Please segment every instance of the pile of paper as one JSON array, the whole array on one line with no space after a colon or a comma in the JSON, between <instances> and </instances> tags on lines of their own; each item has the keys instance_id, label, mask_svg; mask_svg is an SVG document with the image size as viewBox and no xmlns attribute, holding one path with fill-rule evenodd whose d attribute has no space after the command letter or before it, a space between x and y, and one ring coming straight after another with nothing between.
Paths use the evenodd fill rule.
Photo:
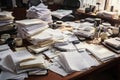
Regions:
<instances>
[{"instance_id":1,"label":"pile of paper","mask_svg":"<svg viewBox=\"0 0 120 80\"><path fill-rule=\"evenodd\" d=\"M120 38L119 37L115 37L115 38L106 39L104 42L109 45L117 49L120 49Z\"/></svg>"},{"instance_id":2,"label":"pile of paper","mask_svg":"<svg viewBox=\"0 0 120 80\"><path fill-rule=\"evenodd\" d=\"M25 72L29 72L30 75L34 74L35 75L43 75L47 74L47 64L46 60L45 60L43 55L36 55L38 56L33 55L29 52L27 50L23 50L15 52L12 51L9 47L10 46L5 45L1 45L0 48L0 68L2 71L0 75L0 80L2 80L11 79L11 80L15 79L19 80L19 79L21 80L22 78L22 80L27 77L27 73ZM7 75L7 77L4 76Z\"/></svg>"},{"instance_id":3,"label":"pile of paper","mask_svg":"<svg viewBox=\"0 0 120 80\"><path fill-rule=\"evenodd\" d=\"M120 38L119 37L115 37L115 38L106 39L103 43L105 46L117 53L120 53Z\"/></svg>"},{"instance_id":4,"label":"pile of paper","mask_svg":"<svg viewBox=\"0 0 120 80\"><path fill-rule=\"evenodd\" d=\"M15 71L18 73L29 71L39 69L39 68L42 69L46 69L46 66L44 58L42 55L36 56L33 55L29 52L25 50L16 52L15 53L10 55L11 58L13 62L15 67Z\"/></svg>"},{"instance_id":5,"label":"pile of paper","mask_svg":"<svg viewBox=\"0 0 120 80\"><path fill-rule=\"evenodd\" d=\"M18 79L23 80L25 78L27 78L27 73L16 74L15 71L15 67L13 62L11 58L10 57L11 54L14 54L14 52L10 49L8 45L4 44L6 45L1 45L0 48L0 56L1 54L0 59L0 69L2 70L0 76L0 80L4 80L11 79L11 80L15 79L20 80Z\"/></svg>"},{"instance_id":6,"label":"pile of paper","mask_svg":"<svg viewBox=\"0 0 120 80\"><path fill-rule=\"evenodd\" d=\"M37 6L33 6L28 9L26 17L27 16L28 18L35 19L40 19L49 23L52 22L51 11L46 7L48 6L46 6L42 3Z\"/></svg>"},{"instance_id":7,"label":"pile of paper","mask_svg":"<svg viewBox=\"0 0 120 80\"><path fill-rule=\"evenodd\" d=\"M3 32L1 31L6 31L14 29L13 27L13 23L14 17L12 16L12 12L4 11L2 12L0 12L0 31Z\"/></svg>"},{"instance_id":8,"label":"pile of paper","mask_svg":"<svg viewBox=\"0 0 120 80\"><path fill-rule=\"evenodd\" d=\"M49 28L47 29L46 29L40 33L37 34L30 37L30 41L32 44L42 46L40 47L48 46L54 43L54 41L56 41L64 39L64 37L61 31L57 29L55 30Z\"/></svg>"},{"instance_id":9,"label":"pile of paper","mask_svg":"<svg viewBox=\"0 0 120 80\"><path fill-rule=\"evenodd\" d=\"M78 29L77 27L77 30L74 30L74 32L77 36L78 35L88 38L92 38L94 36L95 32L95 27L94 29L93 24L86 22L85 23L81 23Z\"/></svg>"},{"instance_id":10,"label":"pile of paper","mask_svg":"<svg viewBox=\"0 0 120 80\"><path fill-rule=\"evenodd\" d=\"M76 51L68 52L61 52L61 54L57 57L59 57L59 61L58 61L62 66L66 72L70 73L76 71L81 71L87 69L88 69L92 66L96 66L100 64L96 61L98 60L96 60L89 55L84 49L82 53L81 51L80 53Z\"/></svg>"},{"instance_id":11,"label":"pile of paper","mask_svg":"<svg viewBox=\"0 0 120 80\"><path fill-rule=\"evenodd\" d=\"M52 12L52 16L57 17L59 19L61 19L66 16L72 13L72 10L57 10Z\"/></svg>"},{"instance_id":12,"label":"pile of paper","mask_svg":"<svg viewBox=\"0 0 120 80\"><path fill-rule=\"evenodd\" d=\"M49 27L47 23L38 19L27 19L25 20L16 21L16 24L18 28L18 36L22 37L22 38L26 39L31 43L35 45L39 45L41 47L47 46L52 44L55 42L53 41L62 40L64 37L61 30L57 29L52 29L47 27Z\"/></svg>"},{"instance_id":13,"label":"pile of paper","mask_svg":"<svg viewBox=\"0 0 120 80\"><path fill-rule=\"evenodd\" d=\"M45 22L39 19L24 19L26 20L22 20L16 21L16 25L18 28L18 35L23 38L27 38L40 32L47 28L48 28L48 24Z\"/></svg>"},{"instance_id":14,"label":"pile of paper","mask_svg":"<svg viewBox=\"0 0 120 80\"><path fill-rule=\"evenodd\" d=\"M92 47L87 48L91 53L92 54L98 59L102 61L105 61L110 60L116 57L116 54L113 52L104 47L105 46L95 45L91 44L90 46Z\"/></svg>"},{"instance_id":15,"label":"pile of paper","mask_svg":"<svg viewBox=\"0 0 120 80\"><path fill-rule=\"evenodd\" d=\"M32 60L25 61L20 63L20 68L24 69L29 68L33 68L37 67L35 68L47 69L47 65L45 63L44 57L42 55L38 55L37 57L36 55L36 58Z\"/></svg>"}]
</instances>

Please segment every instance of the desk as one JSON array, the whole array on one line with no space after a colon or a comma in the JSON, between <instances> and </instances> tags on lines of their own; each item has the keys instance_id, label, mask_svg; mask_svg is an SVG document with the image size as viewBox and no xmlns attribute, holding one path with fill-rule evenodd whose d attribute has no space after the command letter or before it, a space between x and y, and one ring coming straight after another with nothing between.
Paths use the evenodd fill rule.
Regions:
<instances>
[{"instance_id":1,"label":"desk","mask_svg":"<svg viewBox=\"0 0 120 80\"><path fill-rule=\"evenodd\" d=\"M117 23L119 25L120 24L120 20L118 19L109 18L96 15L97 14L86 13L79 11L81 10L76 10L78 11L75 11L75 15L77 20L87 18L89 17L94 18L100 18L105 21L109 22L112 26L115 26Z\"/></svg>"},{"instance_id":2,"label":"desk","mask_svg":"<svg viewBox=\"0 0 120 80\"><path fill-rule=\"evenodd\" d=\"M82 72L75 72L64 77L61 76L51 71L48 71L48 75L44 76L28 76L30 77L24 80L79 80L88 79L89 76L103 71L107 69L109 69L113 67L117 67L119 63L120 58L116 58L114 59L113 59L107 62L103 63L100 65L96 67L94 67L86 71Z\"/></svg>"}]
</instances>

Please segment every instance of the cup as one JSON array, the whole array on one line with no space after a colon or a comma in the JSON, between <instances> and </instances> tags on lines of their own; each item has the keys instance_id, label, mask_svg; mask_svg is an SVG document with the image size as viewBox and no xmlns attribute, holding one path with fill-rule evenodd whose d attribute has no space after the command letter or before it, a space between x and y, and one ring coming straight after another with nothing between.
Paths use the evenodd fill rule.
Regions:
<instances>
[{"instance_id":1,"label":"cup","mask_svg":"<svg viewBox=\"0 0 120 80\"><path fill-rule=\"evenodd\" d=\"M114 28L112 29L113 35L118 35L119 31L119 29L118 28Z\"/></svg>"},{"instance_id":2,"label":"cup","mask_svg":"<svg viewBox=\"0 0 120 80\"><path fill-rule=\"evenodd\" d=\"M23 42L22 38L15 38L15 45L18 46L22 46Z\"/></svg>"},{"instance_id":3,"label":"cup","mask_svg":"<svg viewBox=\"0 0 120 80\"><path fill-rule=\"evenodd\" d=\"M101 19L100 18L96 18L95 20L96 26L99 26L101 23Z\"/></svg>"}]
</instances>

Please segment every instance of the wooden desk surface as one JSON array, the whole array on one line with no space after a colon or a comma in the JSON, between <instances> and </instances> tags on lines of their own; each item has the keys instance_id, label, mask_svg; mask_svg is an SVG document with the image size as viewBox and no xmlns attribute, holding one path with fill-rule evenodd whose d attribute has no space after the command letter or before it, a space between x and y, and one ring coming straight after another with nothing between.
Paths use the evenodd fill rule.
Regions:
<instances>
[{"instance_id":1,"label":"wooden desk surface","mask_svg":"<svg viewBox=\"0 0 120 80\"><path fill-rule=\"evenodd\" d=\"M101 72L105 70L113 67L118 65L120 58L117 58L113 59L107 62L103 63L100 63L102 64L96 67L94 67L90 69L83 72L75 72L68 75L64 77L61 76L51 71L48 71L48 74L44 76L30 76L26 79L24 80L79 80L85 77L87 78L89 76L93 74L95 74Z\"/></svg>"}]
</instances>

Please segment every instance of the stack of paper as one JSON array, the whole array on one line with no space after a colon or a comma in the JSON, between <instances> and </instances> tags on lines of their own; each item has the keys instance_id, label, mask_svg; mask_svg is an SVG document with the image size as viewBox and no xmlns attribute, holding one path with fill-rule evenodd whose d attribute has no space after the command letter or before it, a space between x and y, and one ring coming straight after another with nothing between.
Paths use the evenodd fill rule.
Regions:
<instances>
[{"instance_id":1,"label":"stack of paper","mask_svg":"<svg viewBox=\"0 0 120 80\"><path fill-rule=\"evenodd\" d=\"M46 7L48 6L46 6L42 3L37 6L33 6L28 9L26 17L27 16L29 18L36 19L40 19L49 23L52 22L51 11Z\"/></svg>"},{"instance_id":2,"label":"stack of paper","mask_svg":"<svg viewBox=\"0 0 120 80\"><path fill-rule=\"evenodd\" d=\"M48 28L48 24L45 22L39 19L24 19L26 20L22 20L16 21L16 25L18 28L18 35L22 37L22 38L26 38L30 36L34 35L44 30L44 29Z\"/></svg>"},{"instance_id":3,"label":"stack of paper","mask_svg":"<svg viewBox=\"0 0 120 80\"><path fill-rule=\"evenodd\" d=\"M36 57L36 58L32 60L26 61L20 63L20 68L24 69L29 68L36 68L47 69L47 64L46 66L45 60L43 55L39 55L37 56Z\"/></svg>"},{"instance_id":4,"label":"stack of paper","mask_svg":"<svg viewBox=\"0 0 120 80\"><path fill-rule=\"evenodd\" d=\"M35 56L31 54L31 53L26 50L22 50L24 51L13 52L15 53L10 55L14 63L18 63L26 61L35 59ZM24 56L23 57L23 55L24 55Z\"/></svg>"},{"instance_id":5,"label":"stack of paper","mask_svg":"<svg viewBox=\"0 0 120 80\"><path fill-rule=\"evenodd\" d=\"M57 10L52 12L52 16L56 17L60 19L61 19L66 16L72 13L72 10Z\"/></svg>"},{"instance_id":6,"label":"stack of paper","mask_svg":"<svg viewBox=\"0 0 120 80\"><path fill-rule=\"evenodd\" d=\"M20 73L26 72L27 71L31 71L32 69L32 71L40 69L47 69L47 64L46 63L43 55L40 55L34 56L27 51L28 50L22 50L24 51L20 51L13 53L15 54L10 54L10 56L13 62L14 67L15 65L15 70L14 68L15 72Z\"/></svg>"},{"instance_id":7,"label":"stack of paper","mask_svg":"<svg viewBox=\"0 0 120 80\"><path fill-rule=\"evenodd\" d=\"M7 45L1 45L0 48L1 52L0 50L0 68L2 71L0 75L0 80L5 80L9 79L14 80L12 79L19 80L19 79L22 80L20 79L25 80L23 79L27 77L27 73L25 73L30 71L31 76L32 74L37 75L43 75L47 74L47 65L46 60L45 60L43 55L39 55L35 56L31 54L31 53L26 50L22 50L17 52L13 52ZM39 72L36 70L40 70L40 68L42 72L39 71ZM3 51L3 47L5 48Z\"/></svg>"},{"instance_id":8,"label":"stack of paper","mask_svg":"<svg viewBox=\"0 0 120 80\"><path fill-rule=\"evenodd\" d=\"M116 54L113 52L102 46L98 45L91 45L91 47L87 48L96 58L102 61L106 61L112 59L116 57Z\"/></svg>"},{"instance_id":9,"label":"stack of paper","mask_svg":"<svg viewBox=\"0 0 120 80\"><path fill-rule=\"evenodd\" d=\"M2 12L0 12L0 22L9 22L13 21L14 17L12 16L12 12L4 11Z\"/></svg>"},{"instance_id":10,"label":"stack of paper","mask_svg":"<svg viewBox=\"0 0 120 80\"><path fill-rule=\"evenodd\" d=\"M14 17L12 16L12 12L4 11L2 12L0 12L0 32L12 30L14 29L13 24Z\"/></svg>"},{"instance_id":11,"label":"stack of paper","mask_svg":"<svg viewBox=\"0 0 120 80\"><path fill-rule=\"evenodd\" d=\"M59 30L54 30L49 28L47 29L46 29L40 33L30 37L30 42L35 45L36 45L40 44L38 45L42 47L45 46L50 45L54 43L54 41L56 41L64 39L64 37L61 31Z\"/></svg>"},{"instance_id":12,"label":"stack of paper","mask_svg":"<svg viewBox=\"0 0 120 80\"><path fill-rule=\"evenodd\" d=\"M78 35L89 38L93 37L95 33L95 29L92 24L88 23L81 23L80 27L76 30L74 30L74 32L77 36Z\"/></svg>"},{"instance_id":13,"label":"stack of paper","mask_svg":"<svg viewBox=\"0 0 120 80\"><path fill-rule=\"evenodd\" d=\"M39 53L46 50L50 48L49 46L42 47L35 45L30 45L32 46L28 46L29 51L37 53Z\"/></svg>"},{"instance_id":14,"label":"stack of paper","mask_svg":"<svg viewBox=\"0 0 120 80\"><path fill-rule=\"evenodd\" d=\"M108 48L117 53L120 53L120 45L119 41L120 43L120 38L119 37L115 37L115 38L106 39L103 43L103 45L104 45Z\"/></svg>"},{"instance_id":15,"label":"stack of paper","mask_svg":"<svg viewBox=\"0 0 120 80\"><path fill-rule=\"evenodd\" d=\"M111 38L104 41L105 43L117 49L120 49L120 38L118 37L114 37L116 38Z\"/></svg>"},{"instance_id":16,"label":"stack of paper","mask_svg":"<svg viewBox=\"0 0 120 80\"><path fill-rule=\"evenodd\" d=\"M92 66L97 66L99 63L95 60L89 55L88 54L85 50L85 53L83 50L83 53L80 53L76 51L72 51L74 52L61 52L61 55L57 56L59 57L59 62L65 70L66 71L70 73L75 71L79 71L90 68Z\"/></svg>"}]
</instances>

